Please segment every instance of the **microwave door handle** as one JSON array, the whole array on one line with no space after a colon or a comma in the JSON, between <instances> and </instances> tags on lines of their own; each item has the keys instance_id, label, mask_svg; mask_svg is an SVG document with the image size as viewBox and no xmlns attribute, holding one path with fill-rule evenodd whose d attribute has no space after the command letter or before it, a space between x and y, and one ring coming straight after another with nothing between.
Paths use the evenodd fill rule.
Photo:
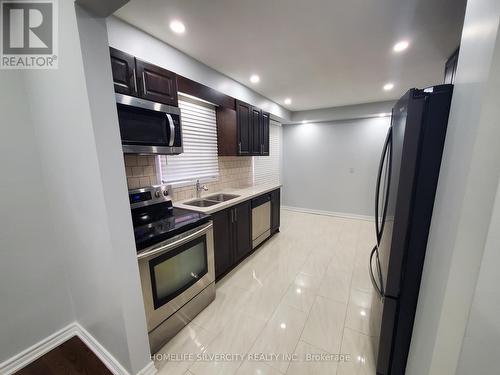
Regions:
<instances>
[{"instance_id":1,"label":"microwave door handle","mask_svg":"<svg viewBox=\"0 0 500 375\"><path fill-rule=\"evenodd\" d=\"M173 120L170 114L167 113L166 116L167 120L169 124L170 130L170 137L168 146L173 147L175 142L175 128Z\"/></svg>"}]
</instances>

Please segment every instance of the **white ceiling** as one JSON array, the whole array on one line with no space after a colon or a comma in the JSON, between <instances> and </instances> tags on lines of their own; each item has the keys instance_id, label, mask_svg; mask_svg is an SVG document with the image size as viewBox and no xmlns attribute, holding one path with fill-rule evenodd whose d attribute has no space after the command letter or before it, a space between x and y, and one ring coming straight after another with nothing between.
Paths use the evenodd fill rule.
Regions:
<instances>
[{"instance_id":1,"label":"white ceiling","mask_svg":"<svg viewBox=\"0 0 500 375\"><path fill-rule=\"evenodd\" d=\"M132 0L115 13L118 17L147 32L282 105L285 97L292 97L293 103L283 106L291 110L303 110L395 99L411 87L422 87L442 82L444 63L459 43L466 0L216 0ZM182 20L186 26L186 33L178 36L170 30L169 23L173 19ZM392 50L393 43L406 38L411 44L407 51L396 55ZM262 80L256 85L249 83L251 73L257 73ZM391 92L382 91L382 86L389 81L396 85Z\"/></svg>"}]
</instances>

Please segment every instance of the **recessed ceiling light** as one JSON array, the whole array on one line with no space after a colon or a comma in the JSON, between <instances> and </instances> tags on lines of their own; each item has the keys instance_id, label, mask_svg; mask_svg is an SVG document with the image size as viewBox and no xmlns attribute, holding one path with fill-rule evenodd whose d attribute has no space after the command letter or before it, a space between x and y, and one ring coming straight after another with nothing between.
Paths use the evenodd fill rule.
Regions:
<instances>
[{"instance_id":1,"label":"recessed ceiling light","mask_svg":"<svg viewBox=\"0 0 500 375\"><path fill-rule=\"evenodd\" d=\"M172 20L170 23L170 29L174 32L178 34L182 34L184 33L186 29L184 24L181 21L177 20Z\"/></svg>"},{"instance_id":2,"label":"recessed ceiling light","mask_svg":"<svg viewBox=\"0 0 500 375\"><path fill-rule=\"evenodd\" d=\"M407 49L409 45L409 42L405 40L404 40L397 42L393 47L393 51L398 53L403 51Z\"/></svg>"},{"instance_id":3,"label":"recessed ceiling light","mask_svg":"<svg viewBox=\"0 0 500 375\"><path fill-rule=\"evenodd\" d=\"M281 323L280 326L281 329L286 329L287 326L286 323Z\"/></svg>"},{"instance_id":4,"label":"recessed ceiling light","mask_svg":"<svg viewBox=\"0 0 500 375\"><path fill-rule=\"evenodd\" d=\"M256 74L252 74L254 75L251 75L250 80L252 83L258 83L260 81L260 77Z\"/></svg>"},{"instance_id":5,"label":"recessed ceiling light","mask_svg":"<svg viewBox=\"0 0 500 375\"><path fill-rule=\"evenodd\" d=\"M394 88L394 84L392 83L386 83L383 87L383 88L385 91L389 91L393 89Z\"/></svg>"},{"instance_id":6,"label":"recessed ceiling light","mask_svg":"<svg viewBox=\"0 0 500 375\"><path fill-rule=\"evenodd\" d=\"M309 122L306 120L302 120L302 124L306 124Z\"/></svg>"},{"instance_id":7,"label":"recessed ceiling light","mask_svg":"<svg viewBox=\"0 0 500 375\"><path fill-rule=\"evenodd\" d=\"M286 105L290 105L292 101L291 98L285 98L284 100L284 104Z\"/></svg>"}]
</instances>

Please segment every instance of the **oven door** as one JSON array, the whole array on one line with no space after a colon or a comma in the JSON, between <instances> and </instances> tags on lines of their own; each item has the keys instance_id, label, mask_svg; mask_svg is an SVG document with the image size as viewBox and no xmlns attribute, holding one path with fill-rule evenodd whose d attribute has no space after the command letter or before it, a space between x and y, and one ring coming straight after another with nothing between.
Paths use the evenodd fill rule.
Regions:
<instances>
[{"instance_id":1,"label":"oven door","mask_svg":"<svg viewBox=\"0 0 500 375\"><path fill-rule=\"evenodd\" d=\"M141 281L148 327L148 332L150 332L173 314L209 285L215 281L214 264L213 231L212 222L201 226L147 249L138 254Z\"/></svg>"},{"instance_id":2,"label":"oven door","mask_svg":"<svg viewBox=\"0 0 500 375\"><path fill-rule=\"evenodd\" d=\"M153 102L130 96L120 94L116 94L118 116L123 150L126 153L151 154L177 154L182 153L182 141L180 112L179 108Z\"/></svg>"}]
</instances>

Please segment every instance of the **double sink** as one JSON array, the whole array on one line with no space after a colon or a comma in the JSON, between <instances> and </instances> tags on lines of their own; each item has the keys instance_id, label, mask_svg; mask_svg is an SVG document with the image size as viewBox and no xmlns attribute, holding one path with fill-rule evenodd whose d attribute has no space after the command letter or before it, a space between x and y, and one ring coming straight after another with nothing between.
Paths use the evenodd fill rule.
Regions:
<instances>
[{"instance_id":1,"label":"double sink","mask_svg":"<svg viewBox=\"0 0 500 375\"><path fill-rule=\"evenodd\" d=\"M224 202L234 199L239 197L239 195L229 194L220 193L220 194L211 195L201 199L197 199L187 202L183 203L186 205L200 207L208 207Z\"/></svg>"}]
</instances>

